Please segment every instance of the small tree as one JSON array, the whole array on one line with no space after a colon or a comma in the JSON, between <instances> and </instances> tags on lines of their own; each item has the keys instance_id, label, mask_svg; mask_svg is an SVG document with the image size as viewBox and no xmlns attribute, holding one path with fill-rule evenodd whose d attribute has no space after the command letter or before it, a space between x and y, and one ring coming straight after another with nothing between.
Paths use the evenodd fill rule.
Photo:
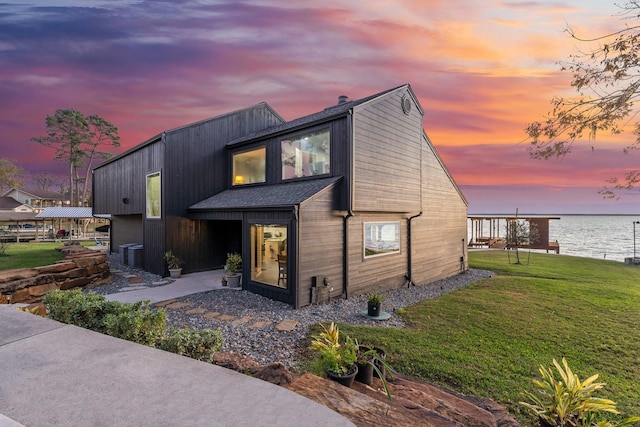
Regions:
<instances>
[{"instance_id":1,"label":"small tree","mask_svg":"<svg viewBox=\"0 0 640 427\"><path fill-rule=\"evenodd\" d=\"M22 186L24 182L23 180L24 172L21 168L17 166L10 160L6 158L0 158L0 191L4 192L12 188L18 188Z\"/></svg>"},{"instance_id":2,"label":"small tree","mask_svg":"<svg viewBox=\"0 0 640 427\"><path fill-rule=\"evenodd\" d=\"M95 158L104 159L110 157L109 153L97 150L100 146L109 145L116 147L120 146L117 127L96 115L84 116L81 112L71 109L58 109L53 116L47 116L45 121L47 129L47 135L31 139L36 142L55 149L55 160L62 161L68 164L68 181L71 205L78 206L85 202L90 174Z\"/></svg>"},{"instance_id":3,"label":"small tree","mask_svg":"<svg viewBox=\"0 0 640 427\"><path fill-rule=\"evenodd\" d=\"M524 219L518 219L516 215L516 219L508 219L506 226L506 233L507 247L510 249L514 249L516 258L515 264L521 264L519 248L525 246L529 246L539 241L539 234L537 225L530 222Z\"/></svg>"}]
</instances>

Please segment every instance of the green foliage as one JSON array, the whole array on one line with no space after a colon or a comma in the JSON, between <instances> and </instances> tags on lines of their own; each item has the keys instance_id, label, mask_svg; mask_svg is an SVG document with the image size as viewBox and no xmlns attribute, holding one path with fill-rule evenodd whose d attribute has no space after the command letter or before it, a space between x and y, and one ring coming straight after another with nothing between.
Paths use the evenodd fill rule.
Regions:
<instances>
[{"instance_id":1,"label":"green foliage","mask_svg":"<svg viewBox=\"0 0 640 427\"><path fill-rule=\"evenodd\" d=\"M469 252L469 267L494 271L495 276L438 298L426 300L408 307L402 317L406 324L403 328L339 325L341 333L356 337L362 342L369 342L385 349L387 361L399 372L447 387L461 393L491 398L507 407L525 425L532 425L532 417L517 402L522 399L521 392L538 374L536 367L560 354L572 362L572 368L581 370L592 369L606 379L609 398L617 402L618 409L624 413L635 414L640 397L640 365L636 362L640 349L640 314L637 303L640 298L640 268L619 262L532 252L530 265L506 263L507 255L504 251L487 250Z\"/></svg>"},{"instance_id":2,"label":"green foliage","mask_svg":"<svg viewBox=\"0 0 640 427\"><path fill-rule=\"evenodd\" d=\"M219 329L213 330L209 329L201 330L181 329L172 327L164 338L160 341L159 348L163 350L186 356L197 360L212 363L214 354L222 348L223 340L222 334Z\"/></svg>"},{"instance_id":3,"label":"green foliage","mask_svg":"<svg viewBox=\"0 0 640 427\"><path fill-rule=\"evenodd\" d=\"M65 291L55 290L48 293L43 297L43 303L47 305L51 319L81 327L138 343L153 346L162 338L167 325L165 310L152 311L149 307L148 302L140 302L133 304L128 304L112 301L107 301L104 296L93 293L82 293L80 289Z\"/></svg>"},{"instance_id":4,"label":"green foliage","mask_svg":"<svg viewBox=\"0 0 640 427\"><path fill-rule=\"evenodd\" d=\"M7 256L7 249L9 248L10 244L10 243L6 241L0 240L0 256L5 257L3 256Z\"/></svg>"},{"instance_id":5,"label":"green foliage","mask_svg":"<svg viewBox=\"0 0 640 427\"><path fill-rule=\"evenodd\" d=\"M227 255L226 264L226 268L229 274L235 274L241 269L242 263L242 259L239 253L228 253Z\"/></svg>"},{"instance_id":6,"label":"green foliage","mask_svg":"<svg viewBox=\"0 0 640 427\"><path fill-rule=\"evenodd\" d=\"M14 164L10 159L4 158L0 158L0 192L4 193L5 192L12 188L20 188L24 182L23 178L25 174L24 170Z\"/></svg>"},{"instance_id":7,"label":"green foliage","mask_svg":"<svg viewBox=\"0 0 640 427\"><path fill-rule=\"evenodd\" d=\"M7 249L5 257L0 257L0 270L4 270L20 268L28 268L49 265L54 263L64 258L61 252L54 249L61 246L61 242L49 242L33 243L12 243ZM80 242L84 246L91 245L93 242Z\"/></svg>"},{"instance_id":8,"label":"green foliage","mask_svg":"<svg viewBox=\"0 0 640 427\"><path fill-rule=\"evenodd\" d=\"M357 362L361 364L370 364L380 379L386 394L390 401L392 398L391 393L387 381L387 373L391 380L392 379L394 370L386 360L384 356L373 347L360 345L356 339L355 341Z\"/></svg>"},{"instance_id":9,"label":"green foliage","mask_svg":"<svg viewBox=\"0 0 640 427\"><path fill-rule=\"evenodd\" d=\"M90 175L94 160L108 158L111 154L99 150L100 146L109 145L118 148L120 139L117 128L112 124L97 115L85 115L77 110L69 109L57 109L53 116L47 116L45 122L47 130L46 135L32 138L33 141L55 150L55 160L65 162L68 166L68 181L71 192L71 206L77 206L87 198L87 186L90 182Z\"/></svg>"},{"instance_id":10,"label":"green foliage","mask_svg":"<svg viewBox=\"0 0 640 427\"><path fill-rule=\"evenodd\" d=\"M595 392L603 388L605 384L595 382L599 375L595 374L583 381L569 368L567 361L563 357L562 366L553 358L553 363L559 376L557 379L551 368L540 365L539 370L542 379L532 381L537 388L536 393L524 392L530 402L519 402L546 424L550 426L569 427L614 425L610 422L602 419L596 422L597 414L604 412L619 414L614 401L594 396ZM615 424L620 426L627 425L640 421L640 417L632 417Z\"/></svg>"},{"instance_id":11,"label":"green foliage","mask_svg":"<svg viewBox=\"0 0 640 427\"><path fill-rule=\"evenodd\" d=\"M383 302L385 298L384 296L377 293L378 292L374 292L368 296L368 303L371 304L375 305L379 305Z\"/></svg>"},{"instance_id":12,"label":"green foliage","mask_svg":"<svg viewBox=\"0 0 640 427\"><path fill-rule=\"evenodd\" d=\"M164 258L168 265L169 270L170 269L178 269L183 265L183 261L178 257L170 250L164 253Z\"/></svg>"},{"instance_id":13,"label":"green foliage","mask_svg":"<svg viewBox=\"0 0 640 427\"><path fill-rule=\"evenodd\" d=\"M323 368L336 374L341 376L346 375L356 362L356 346L354 340L347 336L341 343L339 328L332 322L328 328L321 324L323 331L318 335L312 336L311 350L312 349L318 352Z\"/></svg>"},{"instance_id":14,"label":"green foliage","mask_svg":"<svg viewBox=\"0 0 640 427\"><path fill-rule=\"evenodd\" d=\"M116 337L141 344L154 347L163 337L167 325L166 312L163 310L154 311L149 308L149 301L126 304L116 302L106 303L113 306L113 311L107 313L104 317L104 333Z\"/></svg>"},{"instance_id":15,"label":"green foliage","mask_svg":"<svg viewBox=\"0 0 640 427\"><path fill-rule=\"evenodd\" d=\"M554 96L551 102L551 111L545 120L533 122L527 126L526 132L531 140L529 151L531 157L537 159L561 158L571 152L573 143L594 139L603 132L615 135L631 129L635 138L629 138L632 143L623 149L624 154L640 147L640 123L637 119L638 110L636 105L640 94L640 81L638 72L640 67L640 27L638 23L640 4L637 0L630 0L617 5L623 12L616 14L624 20L620 23L619 30L603 35L597 34L579 38L570 27L567 32L578 44L576 52L565 61L561 62L561 69L572 74L571 86L576 90L576 97ZM640 181L640 170L625 171L624 180L615 177L608 180L612 188L605 187L599 192L606 198L617 198L615 192L621 190L630 190L637 186Z\"/></svg>"},{"instance_id":16,"label":"green foliage","mask_svg":"<svg viewBox=\"0 0 640 427\"><path fill-rule=\"evenodd\" d=\"M49 314L49 318L60 322L74 325L102 333L105 333L104 319L107 314L116 310L115 304L107 302L104 296L93 293L84 294L80 289L66 291L56 290L47 293L43 298L43 303L48 306Z\"/></svg>"}]
</instances>

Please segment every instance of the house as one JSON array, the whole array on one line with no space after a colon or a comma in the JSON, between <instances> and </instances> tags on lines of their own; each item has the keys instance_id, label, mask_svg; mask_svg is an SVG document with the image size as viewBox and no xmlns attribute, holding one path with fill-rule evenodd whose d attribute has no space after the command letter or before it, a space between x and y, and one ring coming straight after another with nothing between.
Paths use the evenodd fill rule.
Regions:
<instances>
[{"instance_id":1,"label":"house","mask_svg":"<svg viewBox=\"0 0 640 427\"><path fill-rule=\"evenodd\" d=\"M36 190L26 190L14 188L11 188L2 195L2 197L11 197L23 204L29 206L38 213L47 207L53 207L68 206L69 201L64 199L63 197L58 194L52 192Z\"/></svg>"},{"instance_id":2,"label":"house","mask_svg":"<svg viewBox=\"0 0 640 427\"><path fill-rule=\"evenodd\" d=\"M93 212L112 215L112 249L128 243L142 243L144 250L144 270L164 275L168 272L161 255L169 249L185 261L183 273L221 268L229 251L242 254L242 288L297 307L379 290L422 284L449 277L467 269L467 202L422 128L424 111L409 84L353 101L342 95L337 104L311 115L286 122L265 103L162 133L93 169Z\"/></svg>"},{"instance_id":3,"label":"house","mask_svg":"<svg viewBox=\"0 0 640 427\"><path fill-rule=\"evenodd\" d=\"M11 212L32 212L35 210L31 206L21 203L12 197L6 196L2 196L4 197L0 197L0 211L6 212L10 211Z\"/></svg>"}]
</instances>

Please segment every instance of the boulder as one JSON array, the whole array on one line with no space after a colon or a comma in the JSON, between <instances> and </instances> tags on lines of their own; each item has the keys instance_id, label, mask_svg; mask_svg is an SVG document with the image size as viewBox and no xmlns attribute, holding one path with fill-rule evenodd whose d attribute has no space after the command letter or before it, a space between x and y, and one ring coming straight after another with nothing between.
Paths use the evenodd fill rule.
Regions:
<instances>
[{"instance_id":1,"label":"boulder","mask_svg":"<svg viewBox=\"0 0 640 427\"><path fill-rule=\"evenodd\" d=\"M272 363L264 367L257 371L254 377L277 385L285 385L291 383L293 380L293 376L286 367L285 365L279 362L275 362L277 363Z\"/></svg>"}]
</instances>

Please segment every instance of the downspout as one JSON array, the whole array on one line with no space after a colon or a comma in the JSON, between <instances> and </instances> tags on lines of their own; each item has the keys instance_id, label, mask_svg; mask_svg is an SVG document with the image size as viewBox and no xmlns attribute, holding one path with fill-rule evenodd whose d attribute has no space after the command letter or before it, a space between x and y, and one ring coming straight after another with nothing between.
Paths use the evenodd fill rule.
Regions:
<instances>
[{"instance_id":1,"label":"downspout","mask_svg":"<svg viewBox=\"0 0 640 427\"><path fill-rule=\"evenodd\" d=\"M354 216L353 210L354 190L353 180L354 178L354 161L355 163L354 146L355 134L353 124L353 109L349 109L347 124L348 129L348 133L351 137L350 146L347 152L350 158L345 163L349 169L347 175L349 179L346 179L347 207L347 212L343 219L343 249L344 253L343 258L343 292L345 296L345 300L349 298L349 267L348 256L349 252L348 223L348 219Z\"/></svg>"},{"instance_id":2,"label":"downspout","mask_svg":"<svg viewBox=\"0 0 640 427\"><path fill-rule=\"evenodd\" d=\"M423 160L424 144L423 145L424 134L423 129L420 134L420 212L417 214L409 217L407 223L407 272L405 276L407 283L407 287L416 286L412 277L412 264L411 225L412 220L423 215L423 200L422 196L423 192L423 178L424 180L423 171Z\"/></svg>"},{"instance_id":3,"label":"downspout","mask_svg":"<svg viewBox=\"0 0 640 427\"><path fill-rule=\"evenodd\" d=\"M295 233L296 238L295 241L295 270L296 274L293 282L295 286L299 289L298 282L297 278L299 277L299 249L300 235L299 212L299 205L294 205L293 210ZM294 305L296 309L300 307L299 301L300 297L298 290L294 291L295 298ZM286 268L291 268L288 264ZM287 281L287 285L289 285L289 281ZM287 277L289 277L288 272L287 273Z\"/></svg>"},{"instance_id":4,"label":"downspout","mask_svg":"<svg viewBox=\"0 0 640 427\"><path fill-rule=\"evenodd\" d=\"M407 252L408 252L407 257L407 273L405 276L407 283L407 287L414 286L417 285L413 282L412 275L412 261L411 238L411 224L412 220L418 217L422 216L423 212L421 210L419 213L408 218L407 227L407 247L408 245Z\"/></svg>"}]
</instances>

